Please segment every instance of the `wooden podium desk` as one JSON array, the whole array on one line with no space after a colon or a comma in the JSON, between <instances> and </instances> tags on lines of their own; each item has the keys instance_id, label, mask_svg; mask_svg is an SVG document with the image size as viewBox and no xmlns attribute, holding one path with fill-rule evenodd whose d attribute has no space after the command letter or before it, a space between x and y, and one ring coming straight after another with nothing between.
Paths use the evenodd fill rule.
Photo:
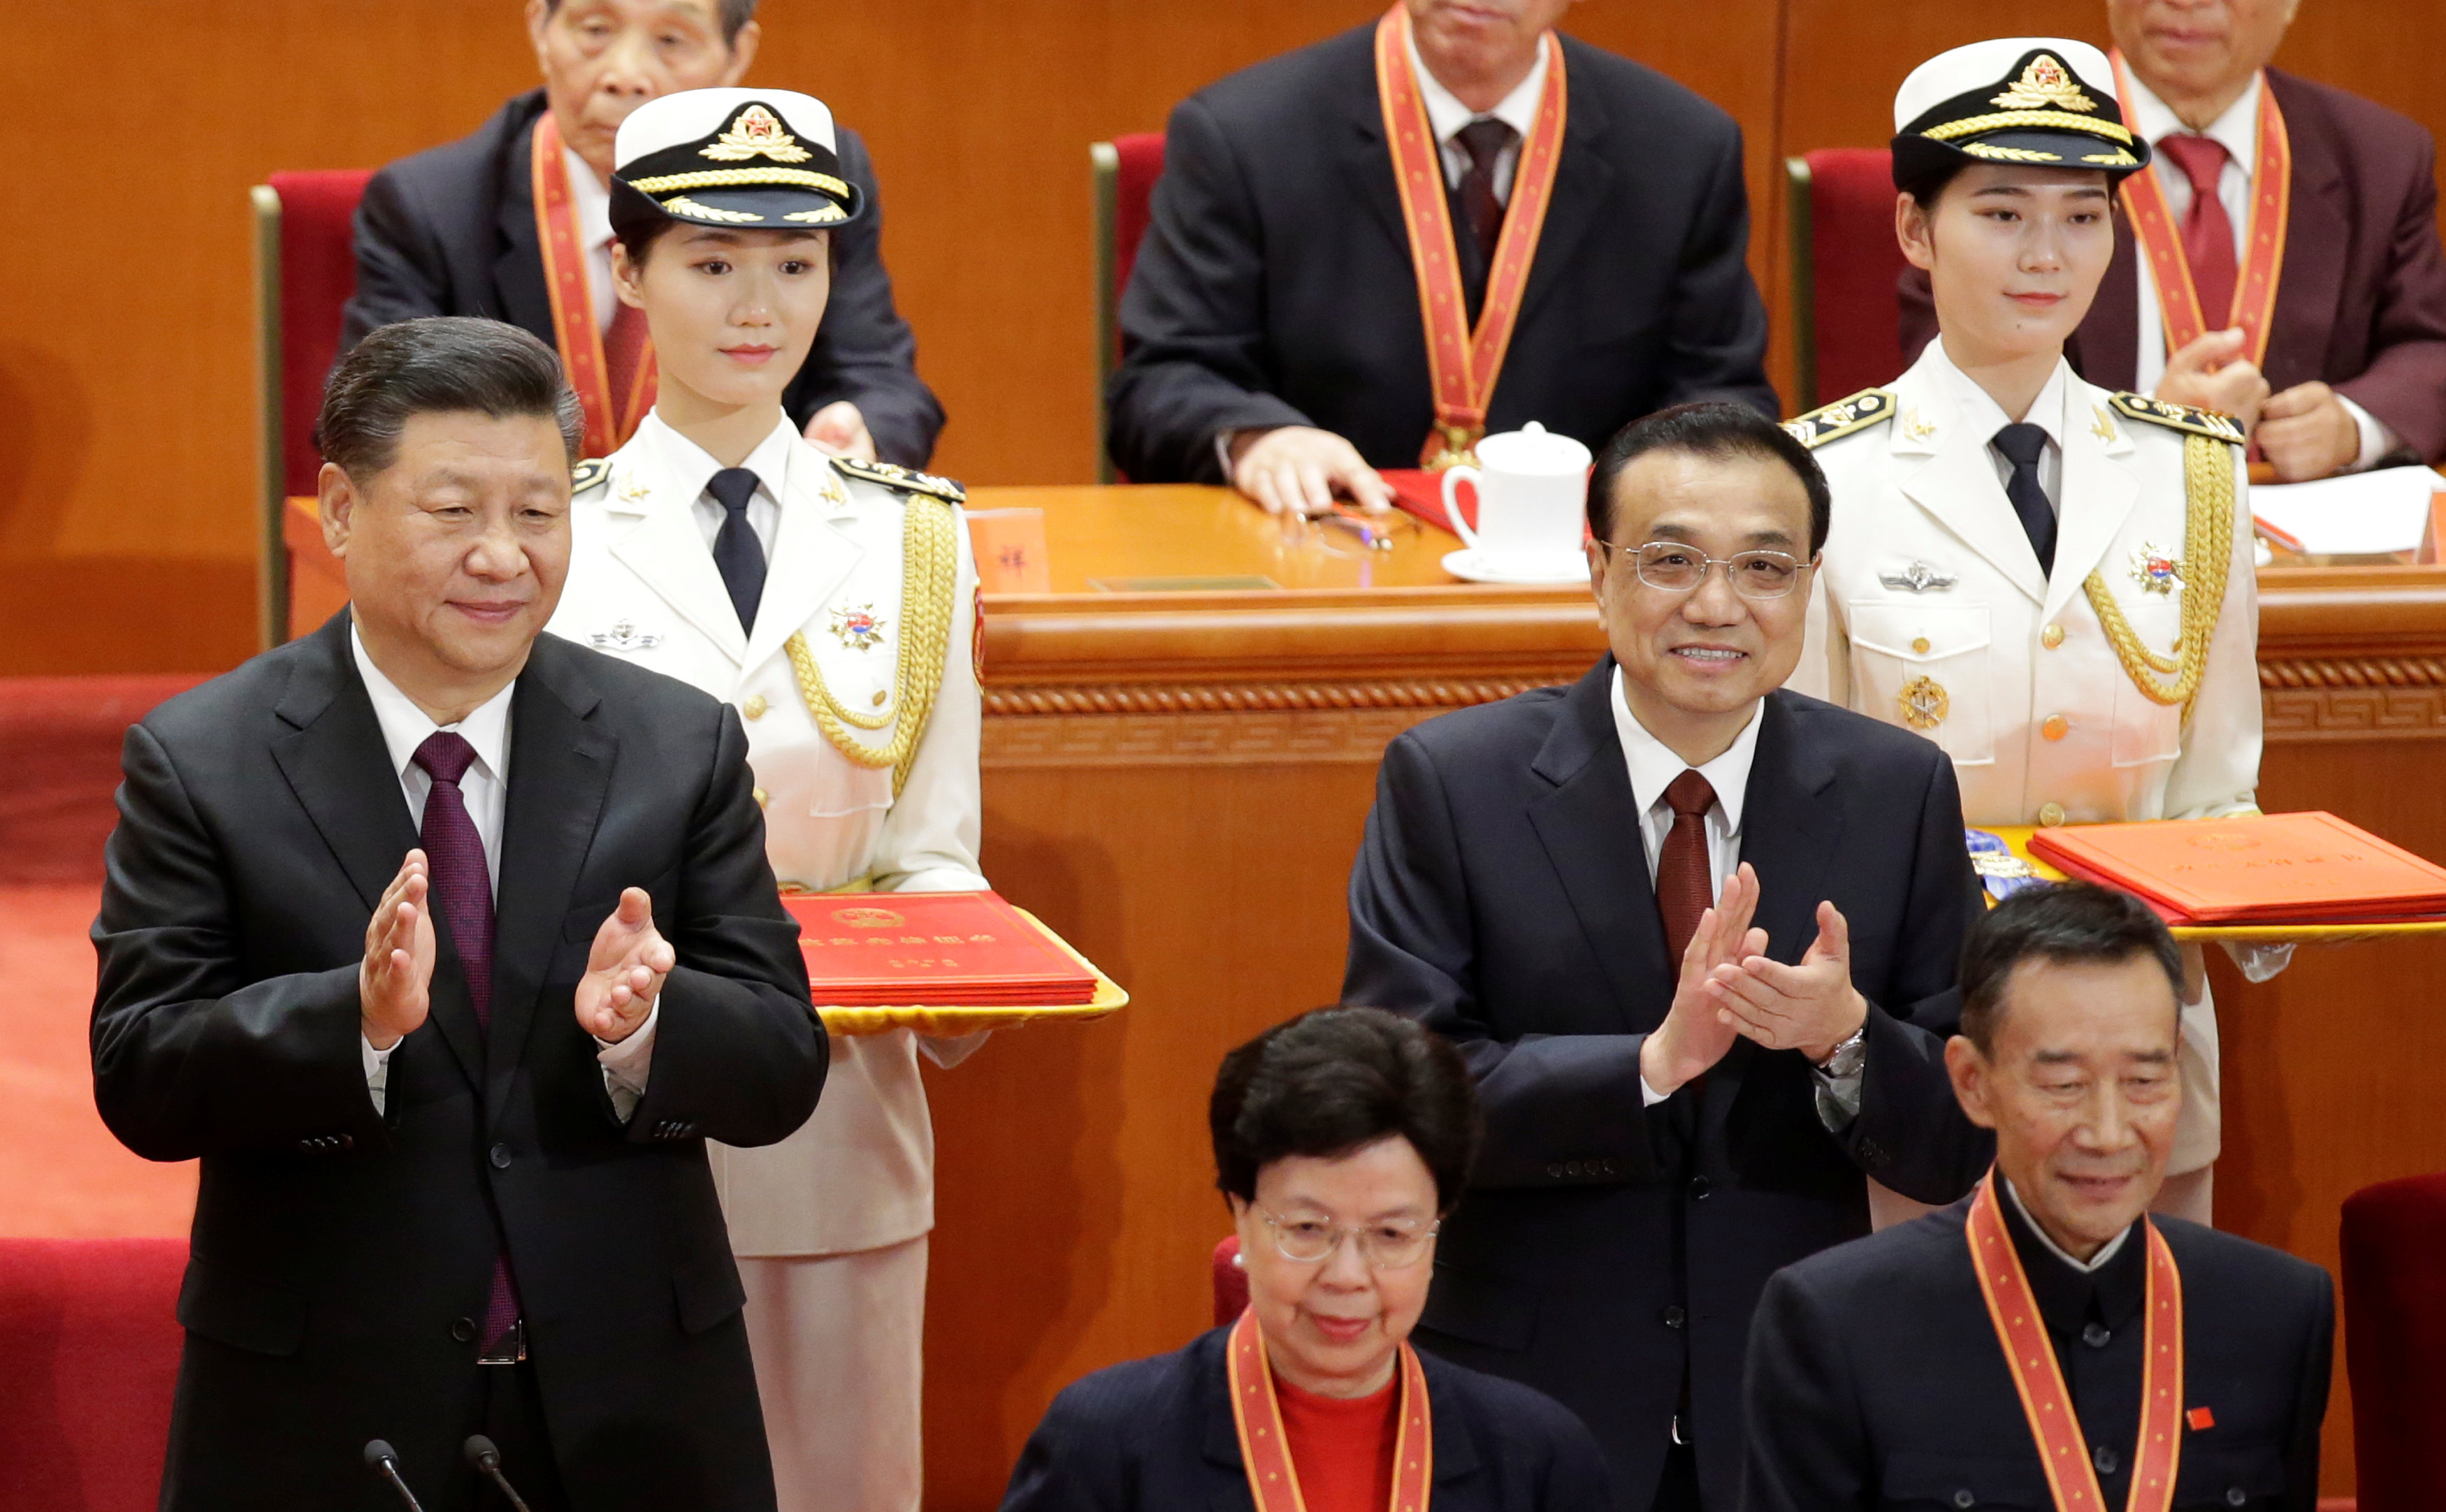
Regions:
<instances>
[{"instance_id":1,"label":"wooden podium desk","mask_svg":"<svg viewBox=\"0 0 2446 1512\"><path fill-rule=\"evenodd\" d=\"M1053 593L985 600L984 865L997 887L1067 937L1133 993L1132 1007L1098 1023L1006 1032L953 1073L929 1072L940 1157L927 1349L928 1506L992 1508L1023 1440L1057 1389L1092 1368L1177 1346L1209 1321L1208 1252L1228 1228L1207 1146L1204 1099L1224 1049L1338 991L1345 943L1345 889L1384 742L1434 714L1578 677L1603 649L1587 590L1458 585L1437 566L1453 538L1421 527L1383 555L1286 541L1273 522L1219 489L977 489L975 508L1043 507ZM2340 1200L2366 1182L2446 1167L2435 1068L2446 1064L2446 1015L2427 1011L2431 984L2446 978L2446 942L2414 941L2308 951L2275 982L2249 987L2217 957L2226 1130L2216 1198L2223 1225L2333 1266ZM2271 568L2261 572L2261 669L2267 716L2262 799L2269 809L2326 808L2433 858L2446 858L2446 568ZM293 624L310 628L342 601L307 507L296 518ZM2349 1411L2329 1414L2328 1489L2350 1488ZM1157 588L1139 579L1267 577L1280 588Z\"/></svg>"}]
</instances>

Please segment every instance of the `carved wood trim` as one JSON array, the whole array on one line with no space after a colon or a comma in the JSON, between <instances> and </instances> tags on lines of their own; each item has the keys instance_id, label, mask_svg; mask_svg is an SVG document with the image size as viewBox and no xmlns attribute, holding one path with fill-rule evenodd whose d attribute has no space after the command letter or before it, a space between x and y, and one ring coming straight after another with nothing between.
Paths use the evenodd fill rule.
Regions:
<instances>
[{"instance_id":1,"label":"carved wood trim","mask_svg":"<svg viewBox=\"0 0 2446 1512\"><path fill-rule=\"evenodd\" d=\"M1496 700L1552 682L1551 679L1511 678L1491 680L1407 680L1375 682L1164 684L987 688L981 760L988 767L1377 762L1388 741L1412 725L1449 710Z\"/></svg>"},{"instance_id":2,"label":"carved wood trim","mask_svg":"<svg viewBox=\"0 0 2446 1512\"><path fill-rule=\"evenodd\" d=\"M1484 680L1408 680L1374 682L1189 683L989 687L983 689L984 710L988 717L1083 715L1141 715L1371 709L1450 709L1497 700L1552 682L1529 677Z\"/></svg>"}]
</instances>

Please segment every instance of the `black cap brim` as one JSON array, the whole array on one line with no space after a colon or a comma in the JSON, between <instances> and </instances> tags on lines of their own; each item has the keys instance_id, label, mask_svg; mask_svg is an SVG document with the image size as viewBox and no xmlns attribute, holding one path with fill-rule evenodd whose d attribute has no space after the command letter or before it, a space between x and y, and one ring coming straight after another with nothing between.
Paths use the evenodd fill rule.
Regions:
<instances>
[{"instance_id":1,"label":"black cap brim","mask_svg":"<svg viewBox=\"0 0 2446 1512\"><path fill-rule=\"evenodd\" d=\"M651 197L626 181L614 177L610 215L615 231L624 233L667 220L726 229L771 231L838 231L857 224L864 216L865 201L856 183L844 183L845 196L798 187L750 186L701 189Z\"/></svg>"},{"instance_id":2,"label":"black cap brim","mask_svg":"<svg viewBox=\"0 0 2446 1512\"><path fill-rule=\"evenodd\" d=\"M2011 128L1953 141L1942 141L1918 134L1903 134L1891 140L1892 176L1897 189L1975 164L2010 165L2106 173L2111 185L2149 165L2150 144L2136 137L2130 146L2084 132Z\"/></svg>"}]
</instances>

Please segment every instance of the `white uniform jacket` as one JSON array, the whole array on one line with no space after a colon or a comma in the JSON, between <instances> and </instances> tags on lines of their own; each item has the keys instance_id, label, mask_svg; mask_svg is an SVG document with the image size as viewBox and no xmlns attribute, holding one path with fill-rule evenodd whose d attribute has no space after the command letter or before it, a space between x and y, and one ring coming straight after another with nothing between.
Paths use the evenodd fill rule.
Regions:
<instances>
[{"instance_id":1,"label":"white uniform jacket","mask_svg":"<svg viewBox=\"0 0 2446 1512\"><path fill-rule=\"evenodd\" d=\"M1791 422L1824 469L1833 494L1832 527L1814 583L1807 650L1790 685L1872 716L1918 729L1954 759L1969 825L2033 825L2210 816L2253 809L2262 737L2252 536L2242 446L2232 444L2233 526L2225 540L2186 541L2185 423L2218 427L2225 421L2088 385L2062 364L2040 402L2061 396L2051 429L2060 451L2056 562L2046 578L2006 494L1980 404L2001 416L1947 358L1940 340L1895 384ZM2222 595L2204 674L2189 707L2154 701L2135 683L2083 587L2094 571L2147 650L2173 661L2191 564L2210 551L2226 559Z\"/></svg>"},{"instance_id":2,"label":"white uniform jacket","mask_svg":"<svg viewBox=\"0 0 2446 1512\"><path fill-rule=\"evenodd\" d=\"M705 689L740 708L763 805L768 854L778 879L816 891L870 884L876 891L979 889L981 700L972 663L976 577L964 518L950 509L958 560L940 686L905 784L895 798L893 768L858 765L843 756L818 727L800 690L785 643L800 634L837 703L896 721L879 730L849 729L848 736L873 750L890 742L896 725L905 509L914 507L899 488L875 480L894 471L838 465L799 438L785 420L748 460L779 504L762 498L768 571L753 634L743 633L709 550L713 519L699 515L706 482L720 464L653 415L603 468L584 470L574 505L574 555L564 594L549 629ZM798 1134L757 1150L709 1147L734 1248L743 1257L838 1255L909 1241L931 1228L933 1138L916 1056L920 1042L908 1031L833 1039L830 1075L816 1113ZM963 1057L983 1036L924 1042L939 1064ZM955 498L940 481L906 475L907 486Z\"/></svg>"}]
</instances>

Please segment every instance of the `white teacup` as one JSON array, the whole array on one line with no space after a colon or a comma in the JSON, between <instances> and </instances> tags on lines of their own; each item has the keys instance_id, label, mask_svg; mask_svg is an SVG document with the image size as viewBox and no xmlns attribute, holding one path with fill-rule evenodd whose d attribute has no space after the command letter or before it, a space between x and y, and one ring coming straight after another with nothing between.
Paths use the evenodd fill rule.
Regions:
<instances>
[{"instance_id":1,"label":"white teacup","mask_svg":"<svg viewBox=\"0 0 2446 1512\"><path fill-rule=\"evenodd\" d=\"M1494 567L1535 568L1578 557L1584 534L1585 498L1592 453L1582 442L1530 421L1522 430L1485 437L1475 445L1477 466L1457 465L1443 472L1441 485L1445 514L1466 546ZM1462 516L1457 501L1457 484L1465 476L1475 485L1478 509L1475 530Z\"/></svg>"}]
</instances>

